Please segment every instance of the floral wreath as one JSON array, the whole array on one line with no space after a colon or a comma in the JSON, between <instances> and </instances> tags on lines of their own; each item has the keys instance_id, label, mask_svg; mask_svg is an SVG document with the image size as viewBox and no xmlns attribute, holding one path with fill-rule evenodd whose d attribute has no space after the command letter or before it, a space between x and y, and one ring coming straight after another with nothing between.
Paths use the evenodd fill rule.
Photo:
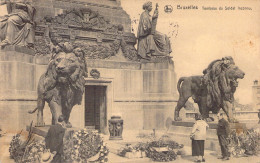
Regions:
<instances>
[{"instance_id":1,"label":"floral wreath","mask_svg":"<svg viewBox=\"0 0 260 163\"><path fill-rule=\"evenodd\" d=\"M107 158L109 151L106 145L107 144L104 144L103 140L97 131L88 131L85 129L74 132L67 142L65 143L64 148L64 160L80 162L108 162L108 158Z\"/></svg>"}]
</instances>

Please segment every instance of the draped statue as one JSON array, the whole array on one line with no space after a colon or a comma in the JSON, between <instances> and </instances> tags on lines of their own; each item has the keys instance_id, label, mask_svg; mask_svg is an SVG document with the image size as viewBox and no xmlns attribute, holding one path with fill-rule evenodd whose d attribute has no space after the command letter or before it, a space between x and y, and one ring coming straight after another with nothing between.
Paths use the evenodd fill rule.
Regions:
<instances>
[{"instance_id":1,"label":"draped statue","mask_svg":"<svg viewBox=\"0 0 260 163\"><path fill-rule=\"evenodd\" d=\"M152 17L149 13L151 12L152 8L152 2L147 2L143 5L143 9L146 10L141 14L139 22L138 30L137 34L138 42L138 48L137 46L138 55L142 57L144 59L148 59L152 56L158 55L161 56L166 56L170 54L171 52L171 47L169 39L166 35L156 31L156 27L158 16L158 12L157 5L153 15Z\"/></svg>"},{"instance_id":2,"label":"draped statue","mask_svg":"<svg viewBox=\"0 0 260 163\"><path fill-rule=\"evenodd\" d=\"M34 38L35 34L34 29L34 23L33 19L35 14L35 8L25 1L20 1L12 2L9 0L4 0L4 1L0 3L0 5L6 5L7 7L8 15L4 16L5 17L0 18L0 37L1 41L0 46L3 47L7 45L15 45L22 46L33 47L34 43Z\"/></svg>"}]
</instances>

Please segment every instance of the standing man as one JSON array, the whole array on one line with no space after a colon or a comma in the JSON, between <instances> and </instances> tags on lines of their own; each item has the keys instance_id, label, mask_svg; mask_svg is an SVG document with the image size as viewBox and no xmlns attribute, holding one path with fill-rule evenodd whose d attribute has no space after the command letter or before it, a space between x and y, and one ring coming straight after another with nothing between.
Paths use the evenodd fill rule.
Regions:
<instances>
[{"instance_id":1,"label":"standing man","mask_svg":"<svg viewBox=\"0 0 260 163\"><path fill-rule=\"evenodd\" d=\"M229 160L230 154L228 150L228 139L230 131L230 127L228 121L225 119L224 114L225 113L219 113L217 116L219 120L218 124L217 133L219 142L221 149L222 157L221 157L218 159Z\"/></svg>"},{"instance_id":2,"label":"standing man","mask_svg":"<svg viewBox=\"0 0 260 163\"><path fill-rule=\"evenodd\" d=\"M51 153L56 152L55 156L53 158L52 163L62 163L63 147L63 139L65 132L65 128L63 128L64 117L62 114L58 119L58 123L54 125L51 126L48 131L46 138L45 137L46 147L48 150L49 148Z\"/></svg>"}]
</instances>

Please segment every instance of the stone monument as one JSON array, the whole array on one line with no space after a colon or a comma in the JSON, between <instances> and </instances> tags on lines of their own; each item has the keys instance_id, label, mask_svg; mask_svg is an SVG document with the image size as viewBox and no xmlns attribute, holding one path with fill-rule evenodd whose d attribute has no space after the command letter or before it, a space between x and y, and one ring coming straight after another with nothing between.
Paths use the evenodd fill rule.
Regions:
<instances>
[{"instance_id":1,"label":"stone monument","mask_svg":"<svg viewBox=\"0 0 260 163\"><path fill-rule=\"evenodd\" d=\"M108 133L109 129L108 118L115 113L122 113L121 117L124 121L124 129L163 129L167 118L173 114L172 106L176 104L176 91L175 87L176 79L174 64L173 60L167 55L157 56L143 62L135 47L136 41L136 36L131 31L131 21L129 16L122 8L119 0L104 0L100 1L86 0L75 0L71 1L63 0L32 0L31 5L35 10L32 26L35 32L34 42L33 46L21 45L23 44L11 45L7 44L0 50L0 71L2 76L0 88L0 118L1 124L7 128L20 129L24 129L31 121L38 122L36 126L49 125L56 122L55 116L50 111L49 107L45 105L43 110L39 110L43 105L37 105L37 103L49 102L51 110L60 109L60 105L52 104L52 95L58 88L53 86L62 82L73 81L77 78L73 75L66 79L57 73L58 77L58 82L52 82L55 84L46 85L42 91L36 90L42 85L37 82L40 81L46 84L48 73L53 62L61 55L68 57L71 56L81 57L77 52L84 53L84 57L80 59L86 62L75 66L81 69L88 67L86 75L82 72L77 73L84 82L71 82L70 88L76 88L76 93L80 98L68 103L70 108L74 106L67 118L67 124L77 128L85 128L96 129L103 133ZM28 111L38 109L38 115L28 114ZM58 100L54 100L65 105L63 97L57 96ZM64 49L65 45L70 44L73 50ZM10 119L15 119L11 124ZM45 77L41 77L43 73ZM163 84L159 81L163 80Z\"/></svg>"}]
</instances>

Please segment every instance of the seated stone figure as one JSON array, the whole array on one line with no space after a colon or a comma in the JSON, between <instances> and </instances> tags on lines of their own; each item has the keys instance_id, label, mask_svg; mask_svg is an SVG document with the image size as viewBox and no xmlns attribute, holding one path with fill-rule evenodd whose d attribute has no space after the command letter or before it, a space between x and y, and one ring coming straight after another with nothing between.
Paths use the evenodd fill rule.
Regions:
<instances>
[{"instance_id":1,"label":"seated stone figure","mask_svg":"<svg viewBox=\"0 0 260 163\"><path fill-rule=\"evenodd\" d=\"M169 39L167 36L155 30L158 16L158 9L156 8L154 12L154 15L152 16L149 14L152 9L152 2L147 2L143 5L143 9L146 10L141 14L139 22L138 30L137 34L138 42L138 48L137 46L138 55L145 59L149 59L152 55L158 55L165 56L169 55L170 52L171 54L171 47Z\"/></svg>"},{"instance_id":2,"label":"seated stone figure","mask_svg":"<svg viewBox=\"0 0 260 163\"><path fill-rule=\"evenodd\" d=\"M6 0L2 2L1 1L0 5L7 5L8 15L0 19L0 37L1 41L0 46L3 47L7 45L15 45L32 47L34 44L34 29L33 24L34 26L33 18L35 14L35 8L28 4L24 1L18 2L11 2L10 0Z\"/></svg>"}]
</instances>

